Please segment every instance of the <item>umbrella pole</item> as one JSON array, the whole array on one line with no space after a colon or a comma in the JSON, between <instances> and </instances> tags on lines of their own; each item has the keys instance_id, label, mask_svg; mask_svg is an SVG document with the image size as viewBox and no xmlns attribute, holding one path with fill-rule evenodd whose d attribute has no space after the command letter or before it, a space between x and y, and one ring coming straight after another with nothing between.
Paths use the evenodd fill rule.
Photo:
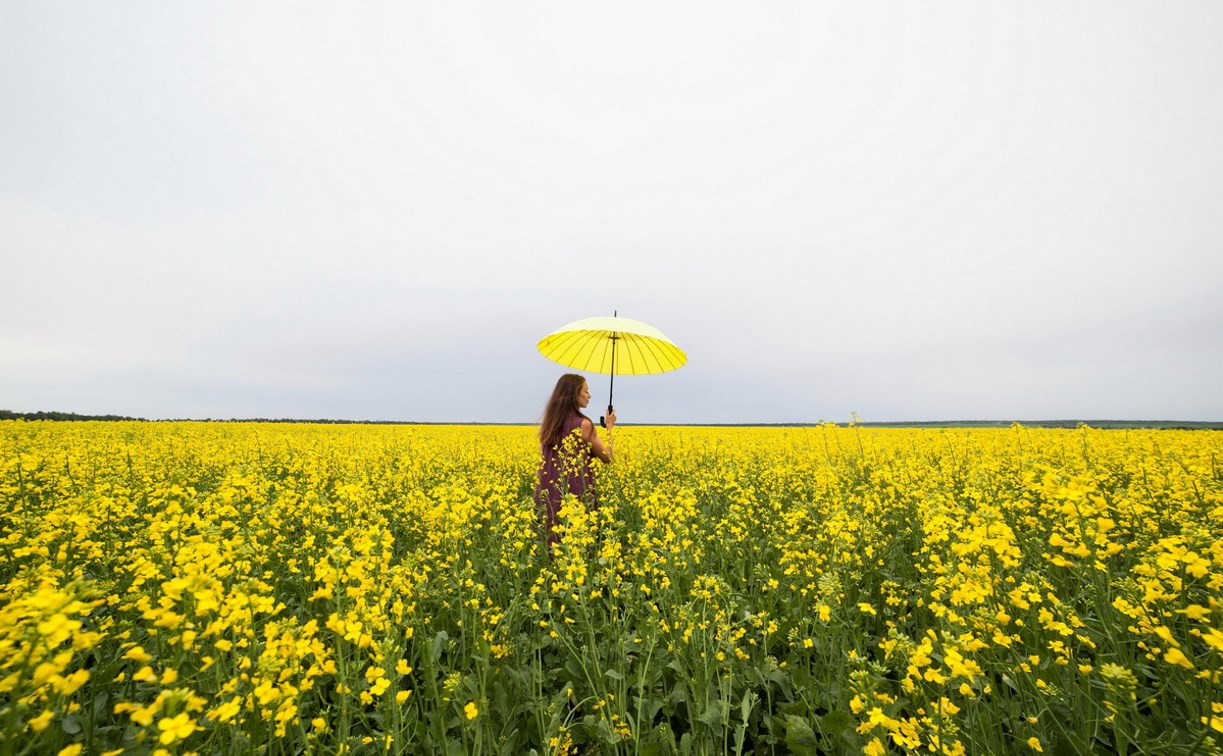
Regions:
<instances>
[{"instance_id":1,"label":"umbrella pole","mask_svg":"<svg viewBox=\"0 0 1223 756\"><path fill-rule=\"evenodd\" d=\"M615 360L616 344L618 340L617 333L613 331L612 338L613 341L611 375L611 380L609 390L609 398L608 413L614 412L612 399L614 392ZM618 317L618 310L613 310L613 317Z\"/></svg>"},{"instance_id":2,"label":"umbrella pole","mask_svg":"<svg viewBox=\"0 0 1223 756\"><path fill-rule=\"evenodd\" d=\"M613 411L614 380L615 370L615 360L616 344L618 337L614 330L611 337L612 341L611 380L609 390L609 402L607 410L609 416ZM606 428L606 417L600 417L600 425ZM618 311L614 310L614 317L618 316Z\"/></svg>"},{"instance_id":3,"label":"umbrella pole","mask_svg":"<svg viewBox=\"0 0 1223 756\"><path fill-rule=\"evenodd\" d=\"M614 392L615 359L616 343L619 340L613 331L612 342L613 340L611 371L611 381L609 391L609 400L608 411L609 415L613 411L612 400Z\"/></svg>"}]
</instances>

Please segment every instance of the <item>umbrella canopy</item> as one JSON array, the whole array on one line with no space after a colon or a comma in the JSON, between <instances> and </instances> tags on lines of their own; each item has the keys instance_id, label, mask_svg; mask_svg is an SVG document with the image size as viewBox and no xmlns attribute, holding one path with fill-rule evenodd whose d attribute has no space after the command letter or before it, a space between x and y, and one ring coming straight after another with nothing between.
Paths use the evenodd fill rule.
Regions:
<instances>
[{"instance_id":1,"label":"umbrella canopy","mask_svg":"<svg viewBox=\"0 0 1223 756\"><path fill-rule=\"evenodd\" d=\"M687 355L666 336L651 326L629 318L609 317L593 317L573 322L544 337L538 344L539 353L560 364L579 370L616 375L639 375L666 372L683 366L687 360Z\"/></svg>"},{"instance_id":2,"label":"umbrella canopy","mask_svg":"<svg viewBox=\"0 0 1223 756\"><path fill-rule=\"evenodd\" d=\"M639 375L665 372L679 368L687 362L687 355L660 331L642 322L627 318L611 317L593 317L573 322L544 337L537 345L541 354L558 363L578 370L610 374L612 382L609 391L608 413L613 411L614 375ZM605 425L605 418L600 416L600 424Z\"/></svg>"}]
</instances>

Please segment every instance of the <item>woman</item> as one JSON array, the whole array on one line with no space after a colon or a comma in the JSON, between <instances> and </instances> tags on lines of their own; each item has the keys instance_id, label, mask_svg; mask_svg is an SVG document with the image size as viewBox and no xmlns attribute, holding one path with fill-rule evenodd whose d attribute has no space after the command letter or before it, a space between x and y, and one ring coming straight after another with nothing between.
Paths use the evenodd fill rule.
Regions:
<instances>
[{"instance_id":1,"label":"woman","mask_svg":"<svg viewBox=\"0 0 1223 756\"><path fill-rule=\"evenodd\" d=\"M598 437L591 420L581 412L588 404L591 396L586 380L578 374L565 374L558 380L545 409L540 428L540 438L542 459L534 495L537 510L540 514L549 550L557 541L556 526L562 500L567 493L575 495L593 510L598 506L595 478L590 465L591 458L597 458L606 464L612 462L612 431L616 418L614 411L609 411L605 419L608 436L606 444Z\"/></svg>"}]
</instances>

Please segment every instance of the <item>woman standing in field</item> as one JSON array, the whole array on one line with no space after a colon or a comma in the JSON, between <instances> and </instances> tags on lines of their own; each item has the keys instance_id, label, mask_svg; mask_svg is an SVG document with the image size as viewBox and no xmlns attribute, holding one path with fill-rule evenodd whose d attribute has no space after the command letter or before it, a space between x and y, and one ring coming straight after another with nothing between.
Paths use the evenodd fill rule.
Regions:
<instances>
[{"instance_id":1,"label":"woman standing in field","mask_svg":"<svg viewBox=\"0 0 1223 756\"><path fill-rule=\"evenodd\" d=\"M598 507L595 479L589 460L596 458L606 464L612 461L612 432L616 418L614 411L609 411L605 421L608 434L606 445L599 437L591 420L581 412L588 404L591 397L586 380L579 374L564 374L557 382L545 409L540 428L541 462L534 494L534 500L542 522L549 550L559 540L555 531L562 499L568 494L576 495L590 510Z\"/></svg>"}]
</instances>

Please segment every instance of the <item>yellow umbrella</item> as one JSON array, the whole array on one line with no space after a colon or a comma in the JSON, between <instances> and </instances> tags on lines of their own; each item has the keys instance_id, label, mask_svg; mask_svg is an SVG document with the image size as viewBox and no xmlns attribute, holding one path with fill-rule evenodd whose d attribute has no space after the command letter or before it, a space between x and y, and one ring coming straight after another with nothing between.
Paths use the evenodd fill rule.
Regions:
<instances>
[{"instance_id":1,"label":"yellow umbrella","mask_svg":"<svg viewBox=\"0 0 1223 756\"><path fill-rule=\"evenodd\" d=\"M562 365L579 370L611 374L608 412L614 411L611 401L615 375L639 375L666 372L683 366L687 360L687 355L666 336L656 329L640 321L615 316L586 318L566 325L541 339L537 346L542 355ZM605 424L605 418L600 417L601 425Z\"/></svg>"}]
</instances>

